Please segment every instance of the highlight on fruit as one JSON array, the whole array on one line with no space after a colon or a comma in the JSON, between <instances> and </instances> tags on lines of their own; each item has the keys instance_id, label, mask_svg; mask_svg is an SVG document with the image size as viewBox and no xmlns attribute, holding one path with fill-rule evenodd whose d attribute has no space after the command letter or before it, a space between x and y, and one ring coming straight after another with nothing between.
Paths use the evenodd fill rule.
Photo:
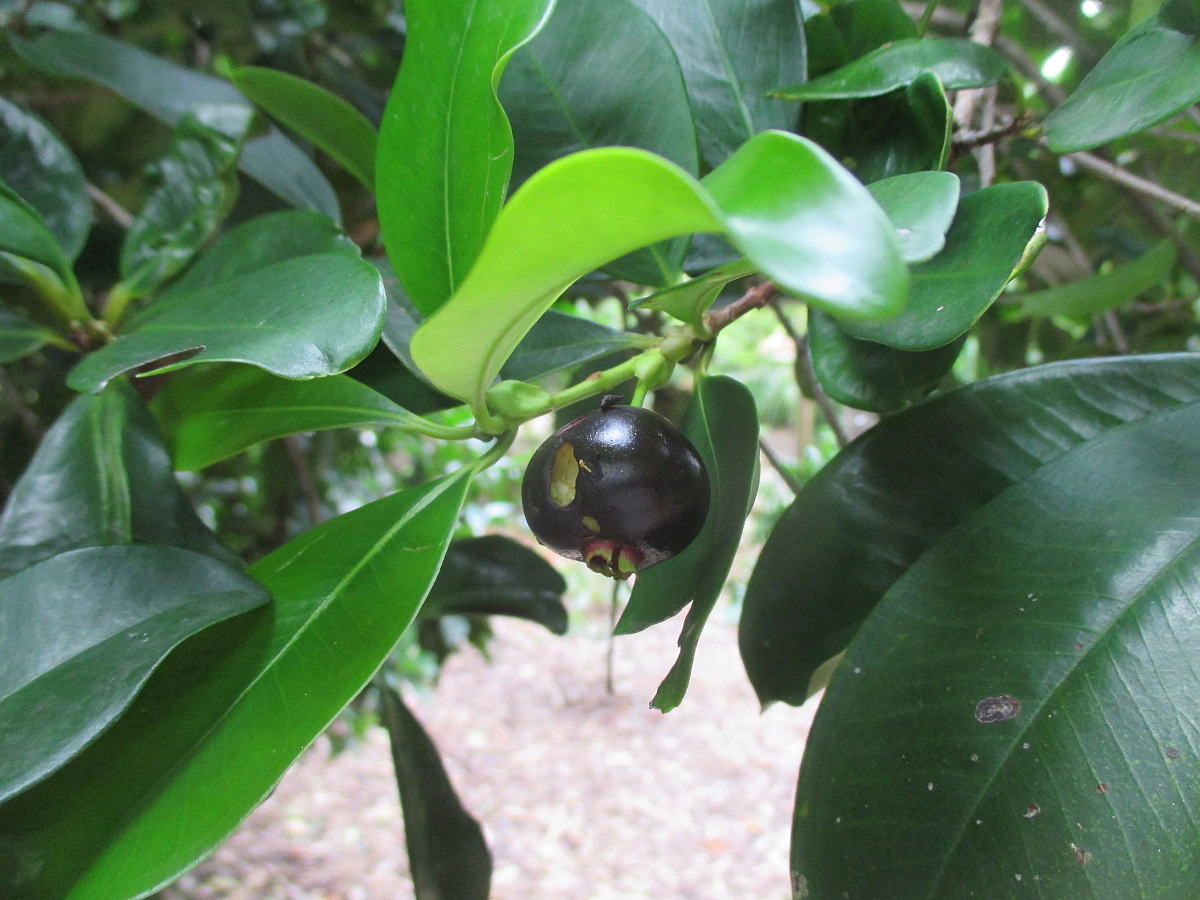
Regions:
<instances>
[{"instance_id":1,"label":"highlight on fruit","mask_svg":"<svg viewBox=\"0 0 1200 900\"><path fill-rule=\"evenodd\" d=\"M522 503L528 525L540 543L565 557L585 562L593 571L621 580L676 555L690 545L704 526L710 502L710 485L706 468L692 443L664 417L642 407L619 405L618 397L605 397L600 409L573 421L550 436L534 454L526 470L522 487Z\"/></svg>"}]
</instances>

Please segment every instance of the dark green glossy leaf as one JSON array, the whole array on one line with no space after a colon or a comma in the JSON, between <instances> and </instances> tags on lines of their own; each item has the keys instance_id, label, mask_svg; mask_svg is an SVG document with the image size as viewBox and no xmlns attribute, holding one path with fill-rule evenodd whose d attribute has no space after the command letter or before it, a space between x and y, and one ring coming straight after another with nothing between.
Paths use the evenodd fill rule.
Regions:
<instances>
[{"instance_id":1,"label":"dark green glossy leaf","mask_svg":"<svg viewBox=\"0 0 1200 900\"><path fill-rule=\"evenodd\" d=\"M906 350L926 350L943 346L968 330L1001 292L1010 279L1047 210L1047 197L1044 187L1031 181L995 185L964 197L947 234L945 249L928 261L913 267L909 304L900 315L884 323L849 322L842 319L840 324L849 335Z\"/></svg>"},{"instance_id":2,"label":"dark green glossy leaf","mask_svg":"<svg viewBox=\"0 0 1200 900\"><path fill-rule=\"evenodd\" d=\"M775 90L772 94L786 99L808 101L874 97L908 86L923 75L935 75L946 90L983 87L997 82L1008 69L1002 57L989 47L961 38L910 39L894 41L855 60L842 68L804 83L795 84Z\"/></svg>"},{"instance_id":3,"label":"dark green glossy leaf","mask_svg":"<svg viewBox=\"0 0 1200 900\"><path fill-rule=\"evenodd\" d=\"M448 4L438 0L409 0L405 8L408 38L404 58L381 125L376 177L381 230L390 261L416 307L427 315L442 305L462 282L475 261L503 201L512 165L513 135L494 91L510 55L538 31L553 7L553 0L470 0Z\"/></svg>"},{"instance_id":4,"label":"dark green glossy leaf","mask_svg":"<svg viewBox=\"0 0 1200 900\"><path fill-rule=\"evenodd\" d=\"M74 260L82 248L92 223L91 202L87 195L84 175L77 159L54 130L34 114L0 96L0 171L6 184L36 209L68 260Z\"/></svg>"},{"instance_id":5,"label":"dark green glossy leaf","mask_svg":"<svg viewBox=\"0 0 1200 900\"><path fill-rule=\"evenodd\" d=\"M67 73L105 86L163 122L173 124L196 106L215 104L249 105L236 89L220 79L176 65L116 39L87 31L49 31L32 42L9 36L10 43L29 63L53 75ZM247 142L239 161L240 169L294 207L318 210L335 219L340 217L336 194L316 165L275 128L266 135Z\"/></svg>"},{"instance_id":6,"label":"dark green glossy leaf","mask_svg":"<svg viewBox=\"0 0 1200 900\"><path fill-rule=\"evenodd\" d=\"M236 200L238 187L236 165L242 138L251 121L251 111L241 106L200 106L178 120L169 149L150 171L155 186L127 232L120 254L121 289L135 296L144 296L182 270L216 231Z\"/></svg>"},{"instance_id":7,"label":"dark green glossy leaf","mask_svg":"<svg viewBox=\"0 0 1200 900\"><path fill-rule=\"evenodd\" d=\"M1200 7L1198 0L1168 0L1159 11L1136 26L1111 48L1061 107L1051 112L1044 124L1047 143L1053 151L1061 153L1091 148L1146 129L1173 116L1200 100Z\"/></svg>"},{"instance_id":8,"label":"dark green glossy leaf","mask_svg":"<svg viewBox=\"0 0 1200 900\"><path fill-rule=\"evenodd\" d=\"M845 648L861 622L898 577L955 524L1049 460L1115 426L1176 405L1200 399L1200 367L1193 355L1181 355L1056 363L988 379L938 397L886 420L849 446L807 485L778 523L759 557L745 597L739 639L744 665L761 702L803 703L815 669Z\"/></svg>"},{"instance_id":9,"label":"dark green glossy leaf","mask_svg":"<svg viewBox=\"0 0 1200 900\"><path fill-rule=\"evenodd\" d=\"M0 181L0 252L7 253L35 262L50 269L63 285L71 282L70 265L63 250L38 213L7 185Z\"/></svg>"},{"instance_id":10,"label":"dark green glossy leaf","mask_svg":"<svg viewBox=\"0 0 1200 900\"><path fill-rule=\"evenodd\" d=\"M534 621L558 635L566 633L569 619L561 598L566 589L566 581L541 555L513 539L497 535L456 540L450 546L444 564L421 611L422 618L446 615L506 615Z\"/></svg>"},{"instance_id":11,"label":"dark green glossy leaf","mask_svg":"<svg viewBox=\"0 0 1200 900\"><path fill-rule=\"evenodd\" d=\"M447 307L424 323L413 338L412 351L417 364L439 389L482 409L487 388L524 335L568 286L602 263L638 247L676 235L700 231L723 231L757 268L791 292L845 315L880 318L896 313L905 300L908 272L900 257L893 227L862 185L815 144L793 135L770 131L755 137L701 183L661 158L631 148L603 148L566 156L539 172L516 192L497 220L479 261ZM541 250L548 245L557 249L551 258Z\"/></svg>"},{"instance_id":12,"label":"dark green glossy leaf","mask_svg":"<svg viewBox=\"0 0 1200 900\"><path fill-rule=\"evenodd\" d=\"M855 0L848 3L840 3L830 8L829 15L836 27L845 50L846 62L862 57L888 44L901 40L910 40L918 37L915 23L897 0ZM826 73L813 70L813 75ZM810 54L814 45L810 40Z\"/></svg>"},{"instance_id":13,"label":"dark green glossy leaf","mask_svg":"<svg viewBox=\"0 0 1200 900\"><path fill-rule=\"evenodd\" d=\"M708 517L697 539L683 552L638 574L628 603L616 627L616 634L630 634L669 618L691 603L679 641L680 655L659 688L650 705L666 713L680 705L686 692L698 641L701 632L724 587L758 485L758 421L753 397L742 384L723 375L700 379L682 429L699 451L708 471L712 494Z\"/></svg>"},{"instance_id":14,"label":"dark green glossy leaf","mask_svg":"<svg viewBox=\"0 0 1200 900\"><path fill-rule=\"evenodd\" d=\"M642 308L660 310L682 321L699 326L705 314L724 289L732 282L755 273L756 269L747 259L737 259L674 287L654 293L631 304L631 308Z\"/></svg>"},{"instance_id":15,"label":"dark green glossy leaf","mask_svg":"<svg viewBox=\"0 0 1200 900\"><path fill-rule=\"evenodd\" d=\"M1200 403L1192 402L1101 433L1073 448L969 514L910 566L864 623L830 682L807 742L797 796L793 851L793 878L812 896L874 897L883 883L894 897L1012 896L1028 883L1037 897L1140 897L1185 900L1200 892L1200 848L1194 840L1193 802L1200 781L1194 767L1200 734L1194 714L1200 695L1194 669L1200 638L1195 599L1200 588L1200 499L1191 487L1200 477L1200 457L1193 451L1200 424Z\"/></svg>"},{"instance_id":16,"label":"dark green glossy leaf","mask_svg":"<svg viewBox=\"0 0 1200 900\"><path fill-rule=\"evenodd\" d=\"M531 381L553 373L576 367L638 344L638 336L566 313L549 310L534 326L518 345L499 373L501 378L525 381Z\"/></svg>"},{"instance_id":17,"label":"dark green glossy leaf","mask_svg":"<svg viewBox=\"0 0 1200 900\"><path fill-rule=\"evenodd\" d=\"M706 169L716 168L755 134L771 129L794 130L799 109L798 104L769 97L768 92L777 85L804 79L806 68L806 49L799 2L790 0L635 0L657 23L673 45L683 71L699 139L701 158Z\"/></svg>"},{"instance_id":18,"label":"dark green glossy leaf","mask_svg":"<svg viewBox=\"0 0 1200 900\"><path fill-rule=\"evenodd\" d=\"M364 357L379 339L386 303L379 274L370 263L340 255L322 254L285 260L252 273L186 292L171 292L132 318L123 336L85 358L70 374L68 382L76 390L97 390L115 376L150 363L160 363L152 370L160 373L203 361L246 362L286 378L309 378L342 372ZM167 357L198 350L185 359ZM330 313L336 302L336 316Z\"/></svg>"},{"instance_id":19,"label":"dark green glossy leaf","mask_svg":"<svg viewBox=\"0 0 1200 900\"><path fill-rule=\"evenodd\" d=\"M102 393L77 397L43 438L37 452L12 492L0 521L0 575L5 577L58 554L91 546L138 543L168 545L213 557L228 565L238 564L235 556L203 525L175 482L174 471L153 418L128 384L118 383Z\"/></svg>"},{"instance_id":20,"label":"dark green glossy leaf","mask_svg":"<svg viewBox=\"0 0 1200 900\"><path fill-rule=\"evenodd\" d=\"M418 417L348 376L338 375L304 381L281 379L252 366L201 367L178 375L155 398L153 408L159 418L173 452L176 470L188 471L201 469L264 441L302 432L368 425L408 428L421 424Z\"/></svg>"},{"instance_id":21,"label":"dark green glossy leaf","mask_svg":"<svg viewBox=\"0 0 1200 900\"><path fill-rule=\"evenodd\" d=\"M266 603L270 595L252 579L209 556L171 547L134 545L85 548L59 554L0 581L0 729L0 803L45 777L77 754L118 717L168 652L189 636L213 624Z\"/></svg>"},{"instance_id":22,"label":"dark green glossy leaf","mask_svg":"<svg viewBox=\"0 0 1200 900\"><path fill-rule=\"evenodd\" d=\"M944 89L934 75L922 75L904 89L879 97L860 100L852 105L846 132L837 146L839 157L846 159L858 176L869 183L896 176L944 168L949 154L953 124L953 115Z\"/></svg>"},{"instance_id":23,"label":"dark green glossy leaf","mask_svg":"<svg viewBox=\"0 0 1200 900\"><path fill-rule=\"evenodd\" d=\"M395 688L381 686L382 718L390 737L394 768L405 826L405 835L416 900L487 900L491 885L492 860L480 825L463 806L450 781L434 743L408 708Z\"/></svg>"},{"instance_id":24,"label":"dark green glossy leaf","mask_svg":"<svg viewBox=\"0 0 1200 900\"><path fill-rule=\"evenodd\" d=\"M1085 318L1123 305L1135 299L1144 292L1162 283L1169 275L1175 264L1176 248L1172 241L1166 238L1148 250L1137 259L1110 272L1096 275L1067 284L1018 296L1022 312L1028 315L1039 316L1061 315L1070 317Z\"/></svg>"},{"instance_id":25,"label":"dark green glossy leaf","mask_svg":"<svg viewBox=\"0 0 1200 900\"><path fill-rule=\"evenodd\" d=\"M515 147L512 180L514 187L551 162L572 152L599 146L632 146L658 153L695 175L699 170L695 130L680 67L670 43L651 18L631 0L576 0L559 4L537 36L513 54L501 80L499 95L511 122ZM602 70L609 72L603 79L595 76Z\"/></svg>"},{"instance_id":26,"label":"dark green glossy leaf","mask_svg":"<svg viewBox=\"0 0 1200 900\"><path fill-rule=\"evenodd\" d=\"M290 764L364 686L394 648L434 580L470 480L466 470L432 484L406 490L319 525L253 566L251 572L274 594L273 616L259 616L235 632L218 626L187 643L177 666L169 658L124 716L93 745L54 776L0 808L0 893L8 900L104 900L145 895L173 879L210 852L265 798ZM194 670L200 662L208 666L206 677L197 680Z\"/></svg>"},{"instance_id":27,"label":"dark green glossy leaf","mask_svg":"<svg viewBox=\"0 0 1200 900\"><path fill-rule=\"evenodd\" d=\"M0 363L10 362L34 352L55 338L55 334L42 326L33 322L21 312L7 307L0 306Z\"/></svg>"},{"instance_id":28,"label":"dark green glossy leaf","mask_svg":"<svg viewBox=\"0 0 1200 900\"><path fill-rule=\"evenodd\" d=\"M965 336L929 351L904 351L870 341L859 340L843 332L834 319L821 311L809 310L808 331L814 371L826 393L835 400L850 407L882 413L894 413L923 398L939 385L950 371L962 347Z\"/></svg>"},{"instance_id":29,"label":"dark green glossy leaf","mask_svg":"<svg viewBox=\"0 0 1200 900\"><path fill-rule=\"evenodd\" d=\"M937 171L924 171L909 174L899 175L869 184L868 189L895 227L898 241L905 261L910 263L926 261L942 250L945 244L945 235L951 224L959 201L960 186L957 176L950 173Z\"/></svg>"},{"instance_id":30,"label":"dark green glossy leaf","mask_svg":"<svg viewBox=\"0 0 1200 900\"><path fill-rule=\"evenodd\" d=\"M575 0L559 4L538 35L513 55L502 80L499 95L512 125L514 145L513 184L518 185L540 168L570 153L599 146L632 146L658 153L694 175L700 174L695 126L679 63L669 42L654 21L631 0ZM666 285L677 282L687 247L687 239L675 239L632 254L605 266L610 274L636 283Z\"/></svg>"},{"instance_id":31,"label":"dark green glossy leaf","mask_svg":"<svg viewBox=\"0 0 1200 900\"><path fill-rule=\"evenodd\" d=\"M374 186L376 130L370 121L359 111L344 100L315 84L285 72L265 68L247 66L234 69L231 78L240 91L273 118L331 156L370 191Z\"/></svg>"},{"instance_id":32,"label":"dark green glossy leaf","mask_svg":"<svg viewBox=\"0 0 1200 900\"><path fill-rule=\"evenodd\" d=\"M259 216L244 222L224 233L173 283L161 300L199 290L239 276L250 275L273 264L297 258L322 254L335 254L358 259L360 250L334 221L322 213L306 210L289 210Z\"/></svg>"}]
</instances>

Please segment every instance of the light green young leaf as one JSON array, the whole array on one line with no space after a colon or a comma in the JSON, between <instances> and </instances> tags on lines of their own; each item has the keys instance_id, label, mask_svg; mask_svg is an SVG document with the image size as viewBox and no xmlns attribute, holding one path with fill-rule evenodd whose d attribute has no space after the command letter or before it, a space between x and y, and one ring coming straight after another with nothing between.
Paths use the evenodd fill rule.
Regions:
<instances>
[{"instance_id":1,"label":"light green young leaf","mask_svg":"<svg viewBox=\"0 0 1200 900\"><path fill-rule=\"evenodd\" d=\"M413 358L437 388L482 410L486 390L522 337L570 283L609 260L655 241L692 232L724 232L758 269L789 291L847 317L884 318L898 313L906 298L908 277L892 226L865 188L814 143L790 134L767 132L755 137L701 183L661 157L624 147L586 151L561 159L530 179L503 210L477 263L449 304L420 327L412 341ZM557 247L552 256L540 252L546 246Z\"/></svg>"}]
</instances>

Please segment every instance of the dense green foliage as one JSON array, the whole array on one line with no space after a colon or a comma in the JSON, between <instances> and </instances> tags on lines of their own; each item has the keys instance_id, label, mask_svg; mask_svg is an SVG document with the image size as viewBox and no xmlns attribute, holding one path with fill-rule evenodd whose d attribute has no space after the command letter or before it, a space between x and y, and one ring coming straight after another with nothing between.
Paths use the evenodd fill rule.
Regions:
<instances>
[{"instance_id":1,"label":"dense green foliage","mask_svg":"<svg viewBox=\"0 0 1200 900\"><path fill-rule=\"evenodd\" d=\"M67 4L0 2L0 737L0 896L21 900L143 898L205 858L263 799L299 754L345 709L371 709L390 733L416 891L423 900L484 900L492 873L488 848L400 692L464 642L486 643L489 615L517 616L565 632L564 580L520 528L487 528L487 501L515 502L518 431L543 415L567 420L614 392L675 418L704 461L712 489L708 518L692 546L637 576L617 633L652 627L685 610L678 656L652 701L666 713L684 701L698 640L728 581L759 484L760 450L797 494L756 553L741 612L741 656L760 701L798 704L825 687L796 793L791 878L795 898L1047 897L1192 898L1200 894L1198 624L1200 292L1200 0L1148 4L860 0L345 0ZM781 408L782 387L731 366L736 331L766 319L794 348L800 413ZM819 473L777 457L767 439L781 426L843 448ZM851 441L848 409L866 412L873 426Z\"/></svg>"}]
</instances>

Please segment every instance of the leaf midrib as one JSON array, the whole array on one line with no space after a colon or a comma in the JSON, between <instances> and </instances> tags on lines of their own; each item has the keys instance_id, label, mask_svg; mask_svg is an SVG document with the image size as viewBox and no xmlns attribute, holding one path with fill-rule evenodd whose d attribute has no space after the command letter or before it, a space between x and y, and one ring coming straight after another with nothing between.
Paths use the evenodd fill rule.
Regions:
<instances>
[{"instance_id":1,"label":"leaf midrib","mask_svg":"<svg viewBox=\"0 0 1200 900\"><path fill-rule=\"evenodd\" d=\"M926 895L931 900L938 898L942 878L980 804L1014 754L1015 749L1040 718L1041 713L1060 693L1084 663L1090 660L1097 649L1107 645L1131 611L1139 608L1139 601L1166 575L1172 572L1180 560L1200 545L1200 533L1172 556L1169 562L1125 601L1125 606L1107 625L1100 636L1075 658L1058 682L1036 706L1028 706L1029 714L1024 720L1025 724L1015 731L1008 750L1001 761L982 783L966 813L962 817L953 840L947 843L948 850L938 867L938 871ZM1197 405L1199 400L1170 409L1171 412ZM1103 433L1110 434L1132 423L1124 423ZM1144 418L1136 420L1131 424L1145 423ZM1034 470L1034 474L1044 471L1044 466ZM1110 597L1105 599L1121 601L1117 598ZM1150 418L1157 418L1159 414L1153 414ZM1071 450L1063 456L1073 455ZM1086 447L1089 442L1077 446Z\"/></svg>"}]
</instances>

